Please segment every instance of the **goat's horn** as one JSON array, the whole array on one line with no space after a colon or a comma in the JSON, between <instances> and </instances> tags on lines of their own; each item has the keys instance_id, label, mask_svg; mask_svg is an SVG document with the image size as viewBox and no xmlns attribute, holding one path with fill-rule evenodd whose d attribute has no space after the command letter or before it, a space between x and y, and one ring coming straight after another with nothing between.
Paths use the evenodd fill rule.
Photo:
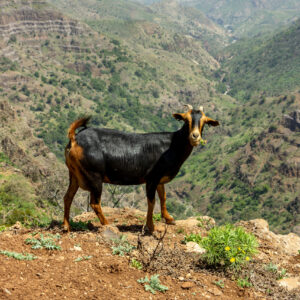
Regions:
<instances>
[{"instance_id":1,"label":"goat's horn","mask_svg":"<svg viewBox=\"0 0 300 300\"><path fill-rule=\"evenodd\" d=\"M184 106L187 106L189 110L193 110L193 107L189 104L184 104Z\"/></svg>"},{"instance_id":2,"label":"goat's horn","mask_svg":"<svg viewBox=\"0 0 300 300\"><path fill-rule=\"evenodd\" d=\"M202 112L204 112L203 107L204 106L199 106L198 109L199 110Z\"/></svg>"}]
</instances>

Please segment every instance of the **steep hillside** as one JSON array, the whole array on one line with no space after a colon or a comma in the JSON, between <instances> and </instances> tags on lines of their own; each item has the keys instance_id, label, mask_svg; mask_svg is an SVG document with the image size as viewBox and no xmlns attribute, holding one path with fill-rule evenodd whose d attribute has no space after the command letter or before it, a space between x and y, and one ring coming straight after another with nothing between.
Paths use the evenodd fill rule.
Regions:
<instances>
[{"instance_id":1,"label":"steep hillside","mask_svg":"<svg viewBox=\"0 0 300 300\"><path fill-rule=\"evenodd\" d=\"M203 105L207 115L220 121L221 127L205 129L204 136L208 143L197 148L183 167L178 176L167 188L168 208L171 213L181 218L199 213L210 213L220 223L263 216L270 222L270 227L278 232L297 231L299 220L297 191L299 187L299 135L298 126L299 94L295 91L299 86L297 82L298 54L297 23L290 29L259 44L252 41L248 51L240 42L225 50L221 70L218 61L209 54L209 47L224 45L223 32L198 11L182 7L173 1L156 4L149 8L133 2L117 1L83 1L53 0L51 5L40 1L15 1L1 2L0 75L0 99L9 103L25 125L15 128L13 123L8 123L4 138L10 138L12 143L2 149L1 159L13 163L18 163L19 158L11 162L16 143L28 157L24 169L21 162L18 168L35 191L40 190L26 171L29 165L37 164L34 170L42 170L47 164L48 146L61 162L66 141L66 131L70 123L80 115L92 114L92 125L114 128L122 130L142 132L176 130L180 125L170 116L173 112L184 109L182 104ZM109 195L102 198L107 205L122 200L118 205L145 208L146 204L144 193L131 187L123 190L110 190ZM292 73L284 72L285 76L277 76L270 65L273 57L278 69L290 66ZM253 75L252 66L259 63L264 67L258 79ZM30 135L23 144L22 128L27 126L38 139ZM74 212L86 209L87 196L83 195ZM54 177L53 182L60 181L59 193L64 193L66 175L58 179ZM235 62L244 61L247 66L234 74ZM251 55L252 63L248 65L247 53L256 46L258 50ZM253 78L254 91L242 78ZM34 152L32 142L42 149L41 155ZM273 78L277 84L276 97L270 87L274 87ZM10 127L16 131L15 140L10 134ZM66 16L65 12L82 20L78 21ZM55 189L54 196L61 201L62 197ZM285 37L291 46L285 50ZM282 212L280 218L273 218L278 211ZM66 171L53 157L55 163ZM288 120L295 125L287 125ZM44 182L52 182L48 177ZM270 58L262 59L268 54Z\"/></svg>"},{"instance_id":2,"label":"steep hillside","mask_svg":"<svg viewBox=\"0 0 300 300\"><path fill-rule=\"evenodd\" d=\"M215 94L214 84L204 77L203 73L204 66L175 51L160 48L159 50L135 48L135 52L118 40L109 38L92 30L87 26L65 16L46 3L33 1L11 1L2 3L3 14L1 19L0 60L0 91L1 103L7 101L25 122L23 127L29 126L33 134L39 138L37 143L43 148L43 141L58 158L62 161L64 148L67 142L66 131L70 123L80 115L93 114L92 124L131 131L164 131L178 128L178 124L171 116L171 112L182 109L182 103L201 104L213 108L210 103L209 96L215 97L215 102L222 104L222 98ZM12 123L8 123L4 139L9 135L9 130L16 130L17 134L14 143L25 140L22 136L22 126L16 129ZM61 201L66 185L66 176L62 175L60 181L61 186L54 191L54 196ZM22 151L31 153L34 139L29 136L27 142L22 147ZM29 159L23 172L29 172L29 165L40 177L39 168ZM3 150L5 157L11 157L15 148L10 144ZM33 154L41 165L47 164L40 155ZM219 107L214 114L216 118L220 112ZM39 149L46 155L50 150ZM195 47L195 51L203 51L200 47ZM215 60L206 53L213 64ZM51 180L46 177L45 186ZM217 66L206 64L213 69ZM45 199L52 198L47 194ZM36 193L41 188L36 187ZM61 194L56 194L57 189Z\"/></svg>"},{"instance_id":3,"label":"steep hillside","mask_svg":"<svg viewBox=\"0 0 300 300\"><path fill-rule=\"evenodd\" d=\"M213 54L219 49L229 42L224 30L209 19L200 11L194 8L185 7L178 4L176 0L168 1L163 1L150 7L146 7L131 1L126 1L122 0L114 1L105 0L103 1L89 0L84 2L80 1L60 0L48 0L63 11L68 11L71 15L81 20L86 22L99 32L106 33L121 40L135 49L137 45L155 50L163 49L177 51L178 53L187 54L201 64L211 63L211 59L204 49ZM193 54L198 51L198 56Z\"/></svg>"},{"instance_id":4,"label":"steep hillside","mask_svg":"<svg viewBox=\"0 0 300 300\"><path fill-rule=\"evenodd\" d=\"M223 79L223 83L229 85L229 94L239 98L248 97L253 93L259 91L263 91L270 95L277 95L288 91L292 91L299 86L300 78L300 18L294 24L287 29L273 36L248 40L238 42L232 46L225 49L225 56L223 59L222 69L227 73Z\"/></svg>"}]
</instances>

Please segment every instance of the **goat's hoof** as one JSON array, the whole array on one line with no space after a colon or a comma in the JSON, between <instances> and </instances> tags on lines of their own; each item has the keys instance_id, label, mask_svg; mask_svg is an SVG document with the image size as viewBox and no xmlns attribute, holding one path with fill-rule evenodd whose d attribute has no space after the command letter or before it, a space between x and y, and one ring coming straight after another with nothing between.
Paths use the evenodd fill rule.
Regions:
<instances>
[{"instance_id":1,"label":"goat's hoof","mask_svg":"<svg viewBox=\"0 0 300 300\"><path fill-rule=\"evenodd\" d=\"M152 232L153 233L155 229L154 225L150 226L146 224L144 227L144 232L147 234L151 234L152 236Z\"/></svg>"},{"instance_id":2,"label":"goat's hoof","mask_svg":"<svg viewBox=\"0 0 300 300\"><path fill-rule=\"evenodd\" d=\"M63 224L63 229L62 227L63 232L69 233L70 231L70 226L64 225Z\"/></svg>"},{"instance_id":3,"label":"goat's hoof","mask_svg":"<svg viewBox=\"0 0 300 300\"><path fill-rule=\"evenodd\" d=\"M110 223L106 220L106 219L105 220L104 219L102 223L101 221L101 225L104 225L102 226L107 225Z\"/></svg>"},{"instance_id":4,"label":"goat's hoof","mask_svg":"<svg viewBox=\"0 0 300 300\"><path fill-rule=\"evenodd\" d=\"M176 225L176 223L174 219L165 219L166 223L166 224L171 225Z\"/></svg>"}]
</instances>

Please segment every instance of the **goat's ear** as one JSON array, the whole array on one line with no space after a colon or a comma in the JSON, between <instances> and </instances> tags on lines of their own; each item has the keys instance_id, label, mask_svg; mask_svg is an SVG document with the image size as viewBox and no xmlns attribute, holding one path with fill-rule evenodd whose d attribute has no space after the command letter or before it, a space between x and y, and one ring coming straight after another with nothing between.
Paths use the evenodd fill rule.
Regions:
<instances>
[{"instance_id":1,"label":"goat's ear","mask_svg":"<svg viewBox=\"0 0 300 300\"><path fill-rule=\"evenodd\" d=\"M212 118L207 118L206 121L207 124L213 126L219 126L219 122L216 120L210 119Z\"/></svg>"},{"instance_id":2,"label":"goat's ear","mask_svg":"<svg viewBox=\"0 0 300 300\"><path fill-rule=\"evenodd\" d=\"M183 122L186 118L185 119L185 114L179 113L174 113L173 116L175 119L180 121L183 120Z\"/></svg>"}]
</instances>

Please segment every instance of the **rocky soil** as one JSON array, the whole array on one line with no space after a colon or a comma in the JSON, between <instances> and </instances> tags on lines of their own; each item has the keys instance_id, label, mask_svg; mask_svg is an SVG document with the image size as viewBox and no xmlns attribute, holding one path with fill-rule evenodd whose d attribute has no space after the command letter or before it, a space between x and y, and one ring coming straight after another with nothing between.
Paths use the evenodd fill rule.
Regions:
<instances>
[{"instance_id":1,"label":"rocky soil","mask_svg":"<svg viewBox=\"0 0 300 300\"><path fill-rule=\"evenodd\" d=\"M70 234L62 232L61 227L54 222L48 229L31 229L23 228L17 224L9 229L0 233L0 250L34 254L38 258L34 260L18 260L0 254L0 299L126 299L300 299L300 253L300 237L294 234L284 235L276 235L269 231L267 223L263 220L242 221L238 224L256 235L260 243L259 254L239 273L208 268L200 262L202 249L194 243L183 244L184 235L192 233L200 233L204 235L214 224L214 220L208 217L194 218L177 221L176 226L167 226L161 221L156 221L156 232L151 236L142 233L145 220L145 213L135 209L123 209L103 208L110 223L108 226L101 226L93 213L85 213L74 218L75 222L85 222L90 221L87 230L78 230L74 227ZM31 249L32 245L26 244L25 239L41 236L60 234L56 243L62 250ZM147 291L136 280L159 273L161 283L169 288L165 293L158 292L154 295ZM112 250L115 241L125 234L127 239L134 248L130 253L123 256L113 255ZM277 265L279 269L285 268L287 272L283 279L277 280L277 275L265 269L270 263ZM237 278L247 278L253 287L243 289L237 285ZM140 271L130 265L133 258L144 264Z\"/></svg>"}]
</instances>

